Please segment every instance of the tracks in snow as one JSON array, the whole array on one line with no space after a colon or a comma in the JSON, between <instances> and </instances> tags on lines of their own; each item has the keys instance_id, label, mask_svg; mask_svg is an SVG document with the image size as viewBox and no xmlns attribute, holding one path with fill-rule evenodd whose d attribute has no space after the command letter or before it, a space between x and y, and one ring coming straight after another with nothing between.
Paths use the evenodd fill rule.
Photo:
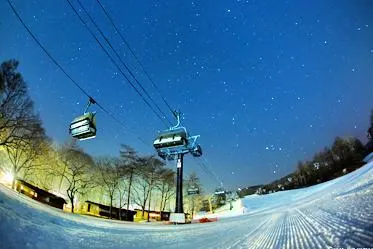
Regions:
<instances>
[{"instance_id":1,"label":"tracks in snow","mask_svg":"<svg viewBox=\"0 0 373 249\"><path fill-rule=\"evenodd\" d=\"M252 220L258 226L248 226L247 235L233 243L229 248L317 248L342 247L344 248L373 247L373 191L370 187L370 191L366 191L347 196L343 198L335 198L331 196L324 197L308 203L283 209L277 213L267 214L266 218L262 216L250 216L244 217Z\"/></svg>"}]
</instances>

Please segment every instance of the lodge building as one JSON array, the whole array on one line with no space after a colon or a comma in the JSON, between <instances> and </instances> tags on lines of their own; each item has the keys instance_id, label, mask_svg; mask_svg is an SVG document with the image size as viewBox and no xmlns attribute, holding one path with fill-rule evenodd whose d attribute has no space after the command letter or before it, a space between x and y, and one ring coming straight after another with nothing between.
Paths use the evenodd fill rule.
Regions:
<instances>
[{"instance_id":1,"label":"lodge building","mask_svg":"<svg viewBox=\"0 0 373 249\"><path fill-rule=\"evenodd\" d=\"M23 180L17 178L16 183L16 190L21 193L27 196L40 202L51 206L59 209L63 209L64 205L66 202L64 198L55 195L37 187Z\"/></svg>"}]
</instances>

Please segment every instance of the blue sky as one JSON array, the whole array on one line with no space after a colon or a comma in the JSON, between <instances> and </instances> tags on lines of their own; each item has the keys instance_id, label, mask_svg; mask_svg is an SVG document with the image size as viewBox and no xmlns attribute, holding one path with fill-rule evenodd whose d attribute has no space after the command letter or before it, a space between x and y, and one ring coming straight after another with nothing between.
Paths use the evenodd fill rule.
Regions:
<instances>
[{"instance_id":1,"label":"blue sky","mask_svg":"<svg viewBox=\"0 0 373 249\"><path fill-rule=\"evenodd\" d=\"M184 117L183 123L191 134L201 134L200 142L209 168L230 188L265 183L285 175L295 169L297 161L311 158L314 153L331 144L336 136L357 136L364 141L369 122L369 113L372 108L373 76L373 17L370 12L373 7L372 1L140 1L113 1L101 0L103 4L160 91L173 108L181 110ZM97 111L98 133L96 139L81 142L82 147L92 155L118 155L120 143L129 144L142 154L153 154L152 142L158 131L167 128L134 91L83 26L66 1L12 1L26 23L40 41L75 80L124 124L125 129L94 105L91 110ZM0 4L1 23L0 28L0 61L13 58L20 61L19 69L23 74L49 136L60 144L68 139L68 125L73 118L83 112L87 99L50 60L32 39L12 12L7 2L3 0ZM96 0L82 0L83 5L95 19L140 82L171 121L172 116L152 85L99 7ZM190 157L185 160L185 172L197 171L208 189L215 187L219 182L201 169L200 161ZM88 20L81 10L82 18ZM72 2L78 9L78 2Z\"/></svg>"}]
</instances>

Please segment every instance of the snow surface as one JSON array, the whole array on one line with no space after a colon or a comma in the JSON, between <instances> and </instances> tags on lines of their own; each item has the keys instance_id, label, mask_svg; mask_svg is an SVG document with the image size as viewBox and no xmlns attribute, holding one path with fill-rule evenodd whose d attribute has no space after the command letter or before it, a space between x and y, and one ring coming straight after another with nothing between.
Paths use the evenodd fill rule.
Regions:
<instances>
[{"instance_id":1,"label":"snow surface","mask_svg":"<svg viewBox=\"0 0 373 249\"><path fill-rule=\"evenodd\" d=\"M221 208L214 216L219 218L217 222L199 224L179 225L161 225L154 223L128 223L66 213L39 203L4 187L0 185L0 248L320 248L341 247L346 248L373 247L373 161L358 170L337 179L308 188L279 192L262 196L254 195L248 196L234 203L234 207L231 211L226 207Z\"/></svg>"}]
</instances>

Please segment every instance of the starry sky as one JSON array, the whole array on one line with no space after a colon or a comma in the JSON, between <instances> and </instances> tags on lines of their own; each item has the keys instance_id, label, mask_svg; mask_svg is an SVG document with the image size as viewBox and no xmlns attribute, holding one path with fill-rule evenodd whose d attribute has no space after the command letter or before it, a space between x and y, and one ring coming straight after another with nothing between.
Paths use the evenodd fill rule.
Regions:
<instances>
[{"instance_id":1,"label":"starry sky","mask_svg":"<svg viewBox=\"0 0 373 249\"><path fill-rule=\"evenodd\" d=\"M299 160L311 159L314 153L331 144L336 136L356 136L365 142L373 96L373 1L368 1L197 1L101 1L155 84L155 88L105 16L96 0L80 0L121 56L138 80L170 120L175 121L159 94L174 108L184 113L182 123L191 135L200 134L200 143L204 152L203 160L185 156L185 173L196 171L207 189L214 189L221 179L227 189L266 183L292 172ZM98 134L95 139L80 142L81 146L92 155L118 155L120 144L130 144L141 154L155 154L152 143L158 131L168 128L149 108L125 79L81 23L67 1L28 1L12 0L14 5L30 29L51 54L82 87L121 122L121 125L94 105L90 110L97 111ZM29 90L49 136L59 144L69 139L68 126L72 119L83 112L88 99L44 53L19 22L6 1L0 1L0 61L13 58L20 61L19 69L28 83ZM75 0L71 0L85 21L89 20ZM175 167L171 161L168 167Z\"/></svg>"}]
</instances>

